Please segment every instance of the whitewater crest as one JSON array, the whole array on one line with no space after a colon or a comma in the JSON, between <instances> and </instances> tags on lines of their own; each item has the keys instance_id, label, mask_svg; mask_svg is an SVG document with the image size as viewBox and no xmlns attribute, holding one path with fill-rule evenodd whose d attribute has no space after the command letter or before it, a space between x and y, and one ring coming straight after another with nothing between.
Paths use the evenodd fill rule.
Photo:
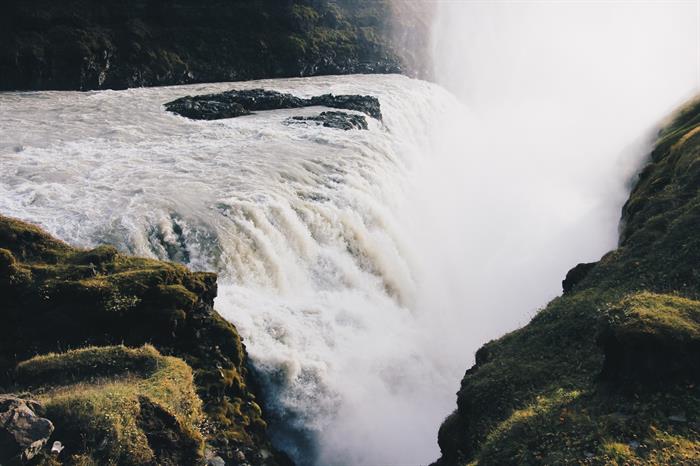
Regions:
<instances>
[{"instance_id":1,"label":"whitewater crest","mask_svg":"<svg viewBox=\"0 0 700 466\"><path fill-rule=\"evenodd\" d=\"M239 327L266 391L268 409L274 418L272 436L301 464L364 464L427 461L437 456L434 431L448 408L434 409L424 406L439 383L451 392L450 381L422 352L416 304L417 267L406 204L411 188L411 177L429 152L431 125L439 125L445 108L455 104L449 94L434 85L398 76L350 76L82 93L12 93L2 94L0 212L40 224L56 236L82 247L109 243L131 253L184 263L196 270L215 270L221 275L217 309ZM167 113L162 104L181 96L262 87L305 97L324 94L371 94L380 99L383 121L368 118L368 131L342 131L314 125L288 125L289 118L317 116L322 106L261 112L232 120L194 121ZM393 432L412 423L424 443L405 448Z\"/></svg>"}]
</instances>

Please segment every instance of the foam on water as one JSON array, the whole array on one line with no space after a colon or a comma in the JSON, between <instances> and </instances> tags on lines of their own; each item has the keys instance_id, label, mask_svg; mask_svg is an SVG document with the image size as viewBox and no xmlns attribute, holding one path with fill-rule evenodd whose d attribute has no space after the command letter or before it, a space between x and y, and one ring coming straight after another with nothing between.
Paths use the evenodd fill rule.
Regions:
<instances>
[{"instance_id":1,"label":"foam on water","mask_svg":"<svg viewBox=\"0 0 700 466\"><path fill-rule=\"evenodd\" d=\"M429 152L430 140L446 109L457 106L451 96L437 86L397 76L356 76L83 93L57 92L3 94L0 98L0 212L38 223L65 240L84 247L109 242L131 253L184 262L194 269L215 270L221 274L217 308L238 326L268 393L270 412L282 420L275 425L276 440L303 464L368 464L425 461L436 455L435 435L437 426L450 407L450 395L434 402L435 392L453 393L458 362L449 376L429 358L416 316L417 260L408 221L409 175ZM161 104L182 95L259 86L305 96L330 92L378 95L385 116L383 123L370 119L370 131L342 131L319 127L283 124L289 116L319 112L313 108L265 112L241 118L208 122L192 121L166 113Z\"/></svg>"}]
</instances>

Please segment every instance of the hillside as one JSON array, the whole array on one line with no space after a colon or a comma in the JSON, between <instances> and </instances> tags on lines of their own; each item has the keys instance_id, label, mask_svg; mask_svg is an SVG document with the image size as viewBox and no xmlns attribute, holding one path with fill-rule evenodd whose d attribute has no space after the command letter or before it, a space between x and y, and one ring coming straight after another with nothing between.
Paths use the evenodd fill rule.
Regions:
<instances>
[{"instance_id":1,"label":"hillside","mask_svg":"<svg viewBox=\"0 0 700 466\"><path fill-rule=\"evenodd\" d=\"M700 103L694 102L679 111L660 132L648 165L643 169L623 210L619 247L594 264L581 264L569 272L564 283L565 293L539 312L528 325L482 347L476 354L476 364L466 372L458 392L457 410L443 423L438 437L442 455L436 465L581 464L700 464L700 234Z\"/></svg>"},{"instance_id":2,"label":"hillside","mask_svg":"<svg viewBox=\"0 0 700 466\"><path fill-rule=\"evenodd\" d=\"M204 464L206 459L218 458L227 464L284 465L289 461L271 447L266 434L267 428L247 366L247 353L234 326L223 319L212 307L217 290L215 274L190 272L182 265L124 256L108 245L91 250L75 249L53 238L32 225L0 216L0 293L3 297L0 354L0 456L1 464L22 454L34 464L59 465L119 464L124 465L165 465ZM46 419L54 426L41 435L16 418ZM58 456L49 453L52 442L60 441L64 448Z\"/></svg>"},{"instance_id":3,"label":"hillside","mask_svg":"<svg viewBox=\"0 0 700 466\"><path fill-rule=\"evenodd\" d=\"M422 16L397 11L388 0L243 0L198 2L194 0L138 0L94 2L87 0L70 0L58 2L47 0L11 0L4 3L0 23L0 90L48 89L83 90L242 80L265 78L362 73L394 73L423 74L422 63L427 53L428 21ZM411 48L397 47L398 41L411 44Z\"/></svg>"}]
</instances>

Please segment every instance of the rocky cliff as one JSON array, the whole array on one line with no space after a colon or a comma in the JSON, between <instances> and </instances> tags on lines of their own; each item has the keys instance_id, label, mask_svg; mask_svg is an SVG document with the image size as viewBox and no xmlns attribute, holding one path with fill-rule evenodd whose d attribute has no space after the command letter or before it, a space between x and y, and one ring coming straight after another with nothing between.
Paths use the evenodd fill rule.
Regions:
<instances>
[{"instance_id":1,"label":"rocky cliff","mask_svg":"<svg viewBox=\"0 0 700 466\"><path fill-rule=\"evenodd\" d=\"M84 90L282 77L361 73L393 73L424 74L429 25L425 16L388 0L110 0L99 2L87 0L10 0L4 3L0 17L0 90L45 89ZM409 49L398 44L411 44Z\"/></svg>"},{"instance_id":2,"label":"rocky cliff","mask_svg":"<svg viewBox=\"0 0 700 466\"><path fill-rule=\"evenodd\" d=\"M290 462L272 448L267 438L265 422L247 366L247 353L234 326L223 319L212 307L217 290L215 274L191 272L181 265L124 256L108 245L89 250L75 249L28 224L0 216L0 322L0 395L0 464L31 460L36 465L84 465L99 464L144 465L224 464L231 465L286 465Z\"/></svg>"},{"instance_id":3,"label":"rocky cliff","mask_svg":"<svg viewBox=\"0 0 700 466\"><path fill-rule=\"evenodd\" d=\"M438 436L442 454L436 465L585 464L700 464L700 297L700 103L694 102L679 111L661 131L648 164L642 171L623 210L619 247L596 263L579 265L566 276L563 296L552 301L528 325L482 347L476 354L476 364L465 373L458 395L456 411L443 423Z\"/></svg>"}]
</instances>

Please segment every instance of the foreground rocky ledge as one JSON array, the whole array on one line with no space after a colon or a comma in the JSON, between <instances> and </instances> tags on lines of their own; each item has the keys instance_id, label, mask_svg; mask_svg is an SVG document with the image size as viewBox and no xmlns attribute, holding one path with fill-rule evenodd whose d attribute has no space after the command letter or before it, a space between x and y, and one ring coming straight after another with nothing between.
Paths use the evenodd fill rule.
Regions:
<instances>
[{"instance_id":1,"label":"foreground rocky ledge","mask_svg":"<svg viewBox=\"0 0 700 466\"><path fill-rule=\"evenodd\" d=\"M233 90L220 93L181 97L165 104L166 110L191 119L204 120L214 120L238 117L251 114L252 112L320 106L332 108L350 110L360 112L378 120L382 119L380 104L376 97L364 95L340 95L326 94L309 98L300 98L290 94L262 89ZM366 129L366 121L362 116L360 121L357 116L348 114L344 112L325 112L315 118L321 121L332 121L328 126L343 129ZM350 127L338 122L344 120Z\"/></svg>"},{"instance_id":2,"label":"foreground rocky ledge","mask_svg":"<svg viewBox=\"0 0 700 466\"><path fill-rule=\"evenodd\" d=\"M16 435L22 426L0 426L0 465L31 459L32 464L58 465L99 464L144 465L222 464L283 465L290 462L271 447L266 434L266 425L249 376L246 351L235 328L211 307L217 291L215 274L192 272L180 265L122 255L107 245L89 251L73 248L26 223L0 216L0 282L2 333L0 340L0 393L14 394L31 412L15 406L29 418L46 419L56 430L35 437Z\"/></svg>"},{"instance_id":3,"label":"foreground rocky ledge","mask_svg":"<svg viewBox=\"0 0 700 466\"><path fill-rule=\"evenodd\" d=\"M456 410L443 424L438 437L442 455L436 465L597 464L626 465L657 464L700 464L700 193L700 103L696 102L681 110L669 125L662 130L648 166L644 168L623 211L620 248L605 255L598 263L575 266L563 282L564 295L554 300L526 326L484 346L476 353L476 364L466 372L459 389Z\"/></svg>"}]
</instances>

